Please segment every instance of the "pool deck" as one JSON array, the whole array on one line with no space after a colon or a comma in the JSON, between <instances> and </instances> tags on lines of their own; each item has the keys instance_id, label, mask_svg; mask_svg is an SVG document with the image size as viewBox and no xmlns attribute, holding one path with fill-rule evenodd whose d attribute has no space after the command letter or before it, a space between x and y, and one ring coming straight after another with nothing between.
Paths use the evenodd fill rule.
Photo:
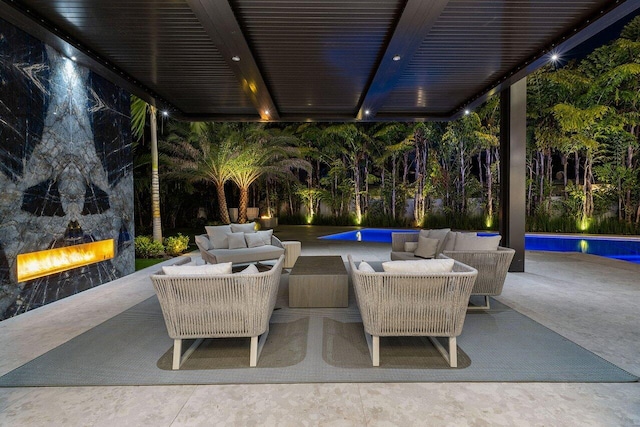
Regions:
<instances>
[{"instance_id":1,"label":"pool deck","mask_svg":"<svg viewBox=\"0 0 640 427\"><path fill-rule=\"evenodd\" d=\"M483 426L487 425L530 426L578 425L583 426L640 426L640 383L606 383L592 384L570 383L392 383L376 384L342 383L338 384L303 384L113 387L0 388L0 425L24 426L51 425L141 425L164 426L202 425L310 425L371 426L378 425ZM526 251L525 273L508 273L503 294L497 299L633 374L640 377L640 317L637 310L640 297L640 265L579 253ZM155 266L0 323L0 375L10 371L153 295L149 276L159 268ZM390 245L386 243L369 243L316 239L322 235L354 229L343 227L279 226L275 234L282 239L302 241L302 255L353 255L356 260L384 261L389 259Z\"/></svg>"}]
</instances>

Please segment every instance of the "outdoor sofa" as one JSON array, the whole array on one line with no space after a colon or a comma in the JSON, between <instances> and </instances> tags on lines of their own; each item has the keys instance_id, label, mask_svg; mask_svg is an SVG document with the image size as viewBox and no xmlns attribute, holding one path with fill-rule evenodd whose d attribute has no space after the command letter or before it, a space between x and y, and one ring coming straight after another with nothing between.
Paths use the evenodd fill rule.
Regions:
<instances>
[{"instance_id":1,"label":"outdoor sofa","mask_svg":"<svg viewBox=\"0 0 640 427\"><path fill-rule=\"evenodd\" d=\"M228 262L236 264L276 259L285 253L282 243L277 237L273 235L273 230L264 230L256 231L254 222L243 224L234 224L218 226L205 226L207 233L195 237L195 241L200 251L203 260L207 263L214 264Z\"/></svg>"},{"instance_id":2,"label":"outdoor sofa","mask_svg":"<svg viewBox=\"0 0 640 427\"><path fill-rule=\"evenodd\" d=\"M476 233L453 232L449 229L437 229L435 230L422 230L418 233L401 232L392 233L392 245L391 260L418 260L422 254L426 258L435 257L441 254L456 260L477 269L478 275L471 295L479 295L484 297L484 306L472 306L468 309L490 309L489 296L501 295L508 270L515 253L514 249L499 246L500 236L477 236ZM426 252L421 252L419 246L421 237L426 237L429 244Z\"/></svg>"},{"instance_id":3,"label":"outdoor sofa","mask_svg":"<svg viewBox=\"0 0 640 427\"><path fill-rule=\"evenodd\" d=\"M424 260L420 261L383 263L383 268L391 270L377 273L365 261L356 266L351 255L347 255L357 303L363 322L365 334L374 366L380 366L379 347L379 336L427 336L449 363L450 367L457 367L457 348L456 337L461 334L466 314L470 294L478 271L473 268L451 259ZM448 352L435 337L448 337ZM399 264L404 264L408 267L401 271Z\"/></svg>"},{"instance_id":4,"label":"outdoor sofa","mask_svg":"<svg viewBox=\"0 0 640 427\"><path fill-rule=\"evenodd\" d=\"M251 265L243 272L231 274L231 263L197 266L163 267L163 274L153 275L151 278L160 303L169 336L174 339L173 360L172 369L177 370L205 338L251 337L249 366L255 367L269 330L269 323L276 301L284 259L282 254L273 267L266 272L258 272L256 265ZM196 339L195 343L182 355L182 339ZM210 270L217 267L222 273Z\"/></svg>"}]
</instances>

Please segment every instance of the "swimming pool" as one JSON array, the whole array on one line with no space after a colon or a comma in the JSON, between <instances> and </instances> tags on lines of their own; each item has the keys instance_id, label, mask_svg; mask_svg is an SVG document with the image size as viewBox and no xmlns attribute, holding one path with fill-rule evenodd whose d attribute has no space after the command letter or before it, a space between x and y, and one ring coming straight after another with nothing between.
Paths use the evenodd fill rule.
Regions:
<instances>
[{"instance_id":1,"label":"swimming pool","mask_svg":"<svg viewBox=\"0 0 640 427\"><path fill-rule=\"evenodd\" d=\"M525 234L525 250L536 250L566 252L579 252L612 258L640 264L640 238L631 238L555 235ZM415 230L399 229L375 229L371 228L334 234L320 237L320 239L389 243L391 243L391 232L419 232ZM479 233L479 235L490 235L496 233Z\"/></svg>"}]
</instances>

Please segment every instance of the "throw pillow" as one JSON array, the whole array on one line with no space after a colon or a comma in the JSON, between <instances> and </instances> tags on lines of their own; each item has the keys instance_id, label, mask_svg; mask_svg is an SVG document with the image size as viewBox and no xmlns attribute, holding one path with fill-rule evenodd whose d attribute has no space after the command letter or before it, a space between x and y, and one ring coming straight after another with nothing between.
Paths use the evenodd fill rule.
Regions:
<instances>
[{"instance_id":1,"label":"throw pillow","mask_svg":"<svg viewBox=\"0 0 640 427\"><path fill-rule=\"evenodd\" d=\"M376 271L371 267L371 265L364 261L361 261L358 267L358 271L363 272L372 273Z\"/></svg>"},{"instance_id":2,"label":"throw pillow","mask_svg":"<svg viewBox=\"0 0 640 427\"><path fill-rule=\"evenodd\" d=\"M497 250L499 244L501 239L501 235L491 236L467 236L465 233L457 237L455 245L454 250Z\"/></svg>"},{"instance_id":3,"label":"throw pillow","mask_svg":"<svg viewBox=\"0 0 640 427\"><path fill-rule=\"evenodd\" d=\"M254 222L249 222L251 223L239 224L230 224L231 230L231 232L236 233L236 232L249 233L254 233L256 232L255 227L256 223Z\"/></svg>"},{"instance_id":4,"label":"throw pillow","mask_svg":"<svg viewBox=\"0 0 640 427\"><path fill-rule=\"evenodd\" d=\"M450 231L450 228L445 228L443 229L434 229L428 230L428 234L424 237L426 237L439 240L439 244L436 250L436 254L441 253L443 246L444 248L445 241Z\"/></svg>"},{"instance_id":5,"label":"throw pillow","mask_svg":"<svg viewBox=\"0 0 640 427\"><path fill-rule=\"evenodd\" d=\"M258 268L253 264L251 264L241 271L234 274L258 274L259 272Z\"/></svg>"},{"instance_id":6,"label":"throw pillow","mask_svg":"<svg viewBox=\"0 0 640 427\"><path fill-rule=\"evenodd\" d=\"M429 259L435 257L437 252L436 252L439 244L439 240L420 236L418 243L417 248L414 253L417 257Z\"/></svg>"},{"instance_id":7,"label":"throw pillow","mask_svg":"<svg viewBox=\"0 0 640 427\"><path fill-rule=\"evenodd\" d=\"M269 229L271 230L261 230L256 232L256 234L260 236L262 239L265 245L270 245L271 243L273 233L273 229Z\"/></svg>"},{"instance_id":8,"label":"throw pillow","mask_svg":"<svg viewBox=\"0 0 640 427\"><path fill-rule=\"evenodd\" d=\"M197 244L203 248L205 250L213 249L211 242L208 237L207 235L197 235L199 236L195 236L196 245Z\"/></svg>"},{"instance_id":9,"label":"throw pillow","mask_svg":"<svg viewBox=\"0 0 640 427\"><path fill-rule=\"evenodd\" d=\"M228 245L227 234L231 232L231 229L229 225L224 225L220 226L204 226L210 241L214 249L225 249L229 247Z\"/></svg>"},{"instance_id":10,"label":"throw pillow","mask_svg":"<svg viewBox=\"0 0 640 427\"><path fill-rule=\"evenodd\" d=\"M450 251L454 250L456 241L459 235L466 234L464 235L473 236L477 236L477 232L450 232L448 235L443 248L442 247L442 251Z\"/></svg>"},{"instance_id":11,"label":"throw pillow","mask_svg":"<svg viewBox=\"0 0 640 427\"><path fill-rule=\"evenodd\" d=\"M382 267L385 272L402 273L425 274L450 272L453 270L454 260L452 259L432 259L428 260L423 260L393 261L383 262Z\"/></svg>"},{"instance_id":12,"label":"throw pillow","mask_svg":"<svg viewBox=\"0 0 640 427\"><path fill-rule=\"evenodd\" d=\"M171 266L166 266L162 267L162 270L165 275L177 276L175 275L194 276L203 276L225 274L232 274L232 262L213 264L199 265Z\"/></svg>"},{"instance_id":13,"label":"throw pillow","mask_svg":"<svg viewBox=\"0 0 640 427\"><path fill-rule=\"evenodd\" d=\"M234 232L236 233L231 233L227 234L228 239L229 249L234 249L247 248L247 245L245 239L245 233L241 232Z\"/></svg>"},{"instance_id":14,"label":"throw pillow","mask_svg":"<svg viewBox=\"0 0 640 427\"><path fill-rule=\"evenodd\" d=\"M256 247L265 246L265 244L261 236L256 233L243 233L248 248L252 248Z\"/></svg>"},{"instance_id":15,"label":"throw pillow","mask_svg":"<svg viewBox=\"0 0 640 427\"><path fill-rule=\"evenodd\" d=\"M405 242L404 245L404 251L407 252L415 252L415 251L418 247L418 242Z\"/></svg>"}]
</instances>

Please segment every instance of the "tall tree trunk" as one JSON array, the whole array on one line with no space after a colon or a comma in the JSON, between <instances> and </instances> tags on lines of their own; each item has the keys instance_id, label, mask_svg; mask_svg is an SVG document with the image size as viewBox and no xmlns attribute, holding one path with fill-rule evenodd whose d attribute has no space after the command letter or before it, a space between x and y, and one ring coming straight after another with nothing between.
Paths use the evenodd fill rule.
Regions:
<instances>
[{"instance_id":1,"label":"tall tree trunk","mask_svg":"<svg viewBox=\"0 0 640 427\"><path fill-rule=\"evenodd\" d=\"M493 203L492 184L493 178L492 180L491 165L491 148L486 149L485 166L486 177L487 191L487 211L489 218L493 218Z\"/></svg>"},{"instance_id":2,"label":"tall tree trunk","mask_svg":"<svg viewBox=\"0 0 640 427\"><path fill-rule=\"evenodd\" d=\"M567 155L563 153L561 156L561 160L563 168L563 187L564 199L567 200L568 198L567 184L568 184L567 172L568 168L568 159Z\"/></svg>"},{"instance_id":3,"label":"tall tree trunk","mask_svg":"<svg viewBox=\"0 0 640 427\"><path fill-rule=\"evenodd\" d=\"M151 179L152 203L152 214L153 236L154 241L162 243L162 229L160 205L159 172L159 159L158 152L156 108L154 106L150 106L150 119L151 141L152 174Z\"/></svg>"},{"instance_id":4,"label":"tall tree trunk","mask_svg":"<svg viewBox=\"0 0 640 427\"><path fill-rule=\"evenodd\" d=\"M231 223L229 213L226 201L226 196L224 187L224 183L220 183L216 182L215 185L218 202L220 219L222 223L227 224Z\"/></svg>"},{"instance_id":5,"label":"tall tree trunk","mask_svg":"<svg viewBox=\"0 0 640 427\"><path fill-rule=\"evenodd\" d=\"M241 223L246 223L247 219L248 197L249 187L243 187L245 186L239 188L240 192L239 202L238 215L238 223L243 224Z\"/></svg>"},{"instance_id":6,"label":"tall tree trunk","mask_svg":"<svg viewBox=\"0 0 640 427\"><path fill-rule=\"evenodd\" d=\"M391 207L392 217L397 220L396 209L396 177L397 173L396 154L394 154L392 158L392 171L391 194Z\"/></svg>"},{"instance_id":7,"label":"tall tree trunk","mask_svg":"<svg viewBox=\"0 0 640 427\"><path fill-rule=\"evenodd\" d=\"M576 189L579 185L580 168L579 155L577 149L574 153L575 177L575 183Z\"/></svg>"}]
</instances>

